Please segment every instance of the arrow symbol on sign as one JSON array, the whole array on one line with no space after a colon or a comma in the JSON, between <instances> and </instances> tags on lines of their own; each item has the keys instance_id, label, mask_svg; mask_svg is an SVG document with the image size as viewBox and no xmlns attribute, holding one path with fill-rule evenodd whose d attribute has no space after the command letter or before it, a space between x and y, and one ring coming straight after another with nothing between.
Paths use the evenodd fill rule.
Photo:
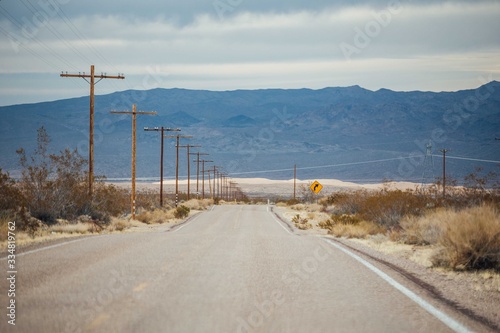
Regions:
<instances>
[{"instance_id":1,"label":"arrow symbol on sign","mask_svg":"<svg viewBox=\"0 0 500 333\"><path fill-rule=\"evenodd\" d=\"M317 188L318 188L319 184L315 184L314 189L315 192Z\"/></svg>"}]
</instances>

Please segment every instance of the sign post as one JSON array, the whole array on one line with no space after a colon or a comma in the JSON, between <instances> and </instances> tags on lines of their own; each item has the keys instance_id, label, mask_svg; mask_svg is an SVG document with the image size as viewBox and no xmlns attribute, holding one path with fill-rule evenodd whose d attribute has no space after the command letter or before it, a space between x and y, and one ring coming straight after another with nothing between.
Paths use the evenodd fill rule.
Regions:
<instances>
[{"instance_id":1,"label":"sign post","mask_svg":"<svg viewBox=\"0 0 500 333\"><path fill-rule=\"evenodd\" d=\"M311 183L310 190L317 195L319 194L323 187L318 181L314 181L312 185ZM316 196L317 202L318 200Z\"/></svg>"}]
</instances>

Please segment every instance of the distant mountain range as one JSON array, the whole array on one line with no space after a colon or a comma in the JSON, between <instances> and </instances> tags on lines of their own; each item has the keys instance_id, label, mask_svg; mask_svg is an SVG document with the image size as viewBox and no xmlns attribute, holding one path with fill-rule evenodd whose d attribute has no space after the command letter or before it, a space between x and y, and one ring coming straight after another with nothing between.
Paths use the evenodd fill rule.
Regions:
<instances>
[{"instance_id":1,"label":"distant mountain range","mask_svg":"<svg viewBox=\"0 0 500 333\"><path fill-rule=\"evenodd\" d=\"M156 89L145 91L130 90L96 97L95 136L95 173L112 178L130 178L131 142L131 116L109 114L111 110L129 110L134 102L141 111L158 111L158 116L138 116L137 159L137 177L159 177L159 160L160 138L159 133L142 131L142 127L180 127L184 135L193 135L192 139L182 139L181 144L202 145L201 151L211 154L206 157L225 169L229 174L239 177L260 177L276 179L289 179L293 177L293 165L297 165L299 179L331 178L361 182L379 181L383 179L421 181L425 170L428 179L441 175L441 161L439 149L449 148L447 164L448 176L460 179L478 167L499 173L500 142L494 139L500 136L500 82L494 81L475 89L452 92L397 92L385 89L370 91L357 86L338 88L285 90L279 89L226 91L222 92L178 89ZM89 98L88 96L57 101L0 107L0 167L15 176L19 175L18 157L15 152L20 146L30 151L36 146L36 129L44 125L52 139L51 149L54 153L67 147L77 148L84 157L88 155ZM166 139L165 158L165 176L173 178L175 157L174 140ZM180 162L181 174L186 175L186 150L182 149ZM425 159L426 145L430 141L434 157ZM190 170L196 170L195 163Z\"/></svg>"}]
</instances>

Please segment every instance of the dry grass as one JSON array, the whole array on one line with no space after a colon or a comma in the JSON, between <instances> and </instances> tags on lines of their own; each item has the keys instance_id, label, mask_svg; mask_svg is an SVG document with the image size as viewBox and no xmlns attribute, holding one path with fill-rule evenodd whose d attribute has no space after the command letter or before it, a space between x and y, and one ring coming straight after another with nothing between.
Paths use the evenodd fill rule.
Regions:
<instances>
[{"instance_id":1,"label":"dry grass","mask_svg":"<svg viewBox=\"0 0 500 333\"><path fill-rule=\"evenodd\" d=\"M402 230L399 234L393 233L393 240L400 240L407 244L418 245L428 245L437 243L443 232L443 220L449 219L450 210L440 209L439 210L430 212L421 217L411 216L407 216L401 220L400 225Z\"/></svg>"},{"instance_id":2,"label":"dry grass","mask_svg":"<svg viewBox=\"0 0 500 333\"><path fill-rule=\"evenodd\" d=\"M94 224L90 223L77 223L73 224L57 224L49 227L48 231L51 233L77 234L85 234L92 233L96 232L96 227Z\"/></svg>"},{"instance_id":3,"label":"dry grass","mask_svg":"<svg viewBox=\"0 0 500 333\"><path fill-rule=\"evenodd\" d=\"M121 219L113 218L107 229L112 232L115 231L123 231L132 227L134 225L130 222L132 221Z\"/></svg>"},{"instance_id":4,"label":"dry grass","mask_svg":"<svg viewBox=\"0 0 500 333\"><path fill-rule=\"evenodd\" d=\"M362 221L356 224L335 224L329 228L329 233L337 237L355 238L359 238L364 239L371 235L383 234L386 230L384 228L373 222Z\"/></svg>"},{"instance_id":5,"label":"dry grass","mask_svg":"<svg viewBox=\"0 0 500 333\"><path fill-rule=\"evenodd\" d=\"M197 210L200 211L205 210L210 206L214 204L213 200L211 199L192 199L181 204L193 210Z\"/></svg>"},{"instance_id":6,"label":"dry grass","mask_svg":"<svg viewBox=\"0 0 500 333\"><path fill-rule=\"evenodd\" d=\"M500 270L500 212L493 206L487 205L483 205L456 212L452 211L448 211L441 216L443 232L439 238L438 243L442 248L432 261L435 265L467 269L493 269Z\"/></svg>"},{"instance_id":7,"label":"dry grass","mask_svg":"<svg viewBox=\"0 0 500 333\"><path fill-rule=\"evenodd\" d=\"M175 219L174 213L176 209L168 209L170 210L162 209L156 209L152 211L145 211L140 214L136 216L136 220L148 224L163 224Z\"/></svg>"},{"instance_id":8,"label":"dry grass","mask_svg":"<svg viewBox=\"0 0 500 333\"><path fill-rule=\"evenodd\" d=\"M386 229L376 223L359 219L356 215L343 214L341 215L332 215L330 219L324 221L318 224L319 228L327 229L328 233L338 237L357 238L363 239L371 235L385 234Z\"/></svg>"},{"instance_id":9,"label":"dry grass","mask_svg":"<svg viewBox=\"0 0 500 333\"><path fill-rule=\"evenodd\" d=\"M0 217L0 241L3 241L7 239L8 233L8 222L12 220L11 219L7 217Z\"/></svg>"}]
</instances>

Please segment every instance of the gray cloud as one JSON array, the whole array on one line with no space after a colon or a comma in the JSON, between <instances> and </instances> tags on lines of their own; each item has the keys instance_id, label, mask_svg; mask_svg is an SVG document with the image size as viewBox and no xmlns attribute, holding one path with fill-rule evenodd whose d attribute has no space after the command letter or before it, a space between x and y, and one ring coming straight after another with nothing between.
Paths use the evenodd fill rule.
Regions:
<instances>
[{"instance_id":1,"label":"gray cloud","mask_svg":"<svg viewBox=\"0 0 500 333\"><path fill-rule=\"evenodd\" d=\"M30 10L19 1L1 0L0 6L0 73L9 80L0 80L0 98L3 104L22 99L22 90L27 91L25 98L52 98L73 96L82 86L69 87L45 73L56 73L61 70L84 71L94 62L101 71L127 73L126 87L103 84L102 93L141 87L141 80L150 67L162 78L161 87L181 87L203 89L263 88L270 87L296 88L301 87L319 88L329 86L359 84L372 90L384 87L396 90L451 90L475 86L477 75L499 75L500 32L500 3L496 1L335 1L299 1L221 0L233 6L221 20L212 1L159 2L147 0L139 2L110 1L85 3L73 0L51 0L59 3L64 12L45 10L46 19L37 25L33 9L49 0L30 0L34 7ZM29 79L31 73L39 73L36 80ZM22 34L25 27L33 36ZM44 79L43 90L36 90ZM20 40L13 40L12 35L20 36Z\"/></svg>"}]
</instances>

